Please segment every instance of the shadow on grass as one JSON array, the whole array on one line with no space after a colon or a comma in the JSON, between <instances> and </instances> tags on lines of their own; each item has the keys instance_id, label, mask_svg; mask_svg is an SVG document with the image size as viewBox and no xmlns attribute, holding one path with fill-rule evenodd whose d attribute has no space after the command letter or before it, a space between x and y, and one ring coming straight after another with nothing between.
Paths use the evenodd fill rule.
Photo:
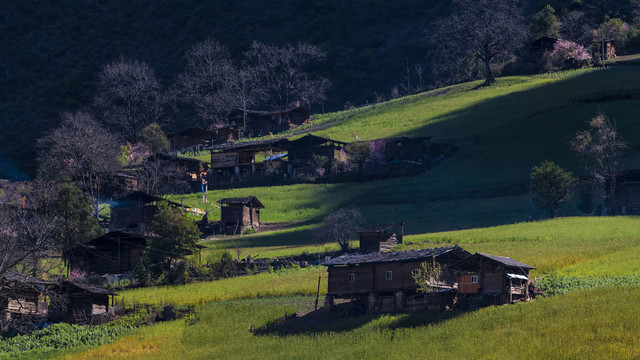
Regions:
<instances>
[{"instance_id":1,"label":"shadow on grass","mask_svg":"<svg viewBox=\"0 0 640 360\"><path fill-rule=\"evenodd\" d=\"M253 333L258 336L277 336L314 335L333 332L348 332L366 325L369 323L390 316L386 314L374 314L347 316L325 313L323 309L319 309L308 313L302 316L292 315L286 315L260 328L253 330ZM419 312L393 315L397 317L391 321L381 321L378 328L392 330L402 328L411 328L436 324L455 318L464 313L458 310L453 310L440 313L435 313Z\"/></svg>"},{"instance_id":2,"label":"shadow on grass","mask_svg":"<svg viewBox=\"0 0 640 360\"><path fill-rule=\"evenodd\" d=\"M204 243L220 249L230 249L238 247L244 248L249 247L291 246L304 245L312 245L316 244L313 237L314 226L310 221L298 222L298 227L291 229L273 231L248 235L234 236L217 240L211 240Z\"/></svg>"}]
</instances>

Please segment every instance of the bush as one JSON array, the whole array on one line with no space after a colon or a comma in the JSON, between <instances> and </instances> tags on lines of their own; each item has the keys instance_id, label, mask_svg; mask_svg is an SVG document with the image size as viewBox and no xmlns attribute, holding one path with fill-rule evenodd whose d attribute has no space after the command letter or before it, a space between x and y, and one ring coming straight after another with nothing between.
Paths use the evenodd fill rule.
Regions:
<instances>
[{"instance_id":1,"label":"bush","mask_svg":"<svg viewBox=\"0 0 640 360\"><path fill-rule=\"evenodd\" d=\"M77 325L64 323L58 323L50 326L42 330L35 331L29 335L21 335L8 339L0 341L0 358L20 358L26 355L41 354L54 350L96 346L111 342L123 333L131 329L133 326L111 325L103 325L91 327L82 327Z\"/></svg>"},{"instance_id":2,"label":"bush","mask_svg":"<svg viewBox=\"0 0 640 360\"><path fill-rule=\"evenodd\" d=\"M555 44L550 56L556 66L563 68L580 68L588 66L592 60L591 56L583 46L567 40L558 39Z\"/></svg>"}]
</instances>

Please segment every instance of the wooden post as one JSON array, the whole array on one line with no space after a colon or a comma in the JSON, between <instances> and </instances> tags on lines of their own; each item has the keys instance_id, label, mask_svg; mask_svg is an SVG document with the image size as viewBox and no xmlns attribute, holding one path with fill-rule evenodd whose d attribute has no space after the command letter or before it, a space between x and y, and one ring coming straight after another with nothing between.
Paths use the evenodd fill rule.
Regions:
<instances>
[{"instance_id":1,"label":"wooden post","mask_svg":"<svg viewBox=\"0 0 640 360\"><path fill-rule=\"evenodd\" d=\"M318 279L317 296L315 302L315 310L319 309L318 308L319 294L321 280L321 276L320 275Z\"/></svg>"},{"instance_id":2,"label":"wooden post","mask_svg":"<svg viewBox=\"0 0 640 360\"><path fill-rule=\"evenodd\" d=\"M121 233L118 233L118 245L117 262L117 267L116 265L117 273L121 272L120 271L120 262L121 250L120 252L121 244Z\"/></svg>"}]
</instances>

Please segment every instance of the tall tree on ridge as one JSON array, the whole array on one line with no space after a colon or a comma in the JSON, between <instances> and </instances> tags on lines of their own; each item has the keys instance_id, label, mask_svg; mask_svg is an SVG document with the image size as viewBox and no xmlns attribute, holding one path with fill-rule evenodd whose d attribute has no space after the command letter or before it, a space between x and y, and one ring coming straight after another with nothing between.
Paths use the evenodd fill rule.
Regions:
<instances>
[{"instance_id":1,"label":"tall tree on ridge","mask_svg":"<svg viewBox=\"0 0 640 360\"><path fill-rule=\"evenodd\" d=\"M145 62L123 57L115 61L105 65L99 75L97 94L94 100L97 118L108 128L121 136L125 140L135 144L138 140L139 132L151 123L157 123L162 124L162 117L166 115L165 108L168 102L167 95L162 92L161 85L154 72Z\"/></svg>"},{"instance_id":2,"label":"tall tree on ridge","mask_svg":"<svg viewBox=\"0 0 640 360\"><path fill-rule=\"evenodd\" d=\"M523 46L528 38L528 30L525 19L521 0L452 0L453 10L449 16L438 20L435 24L435 30L432 35L432 41L436 43L438 53L442 59L441 64L451 63L455 68L469 64L476 60L481 61L484 65L484 71L485 85L489 85L496 81L491 65L495 62L512 54L518 47ZM457 73L455 69L451 71Z\"/></svg>"}]
</instances>

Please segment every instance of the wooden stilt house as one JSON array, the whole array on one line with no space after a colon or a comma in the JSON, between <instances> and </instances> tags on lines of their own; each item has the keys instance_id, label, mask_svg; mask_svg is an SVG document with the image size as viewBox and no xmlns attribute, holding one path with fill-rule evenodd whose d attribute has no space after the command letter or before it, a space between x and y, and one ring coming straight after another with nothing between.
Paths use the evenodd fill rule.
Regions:
<instances>
[{"instance_id":1,"label":"wooden stilt house","mask_svg":"<svg viewBox=\"0 0 640 360\"><path fill-rule=\"evenodd\" d=\"M325 301L325 310L332 311L334 307L334 299L349 299L352 308L368 312L393 312L425 310L423 309L439 310L451 305L455 295L454 289L456 284L455 274L450 270L450 266L468 257L470 253L457 246L406 251L379 253L355 254L348 254L327 261L323 264L328 266L328 289ZM441 265L443 272L442 285L439 292L433 296L426 296L417 292L417 286L413 276L419 272L420 266L424 261L434 261Z\"/></svg>"},{"instance_id":2,"label":"wooden stilt house","mask_svg":"<svg viewBox=\"0 0 640 360\"><path fill-rule=\"evenodd\" d=\"M466 306L471 308L489 305L500 305L525 300L528 296L529 271L536 268L506 257L477 253L472 256L462 260L452 266L457 275L458 281L458 292L461 296L461 302Z\"/></svg>"}]
</instances>

